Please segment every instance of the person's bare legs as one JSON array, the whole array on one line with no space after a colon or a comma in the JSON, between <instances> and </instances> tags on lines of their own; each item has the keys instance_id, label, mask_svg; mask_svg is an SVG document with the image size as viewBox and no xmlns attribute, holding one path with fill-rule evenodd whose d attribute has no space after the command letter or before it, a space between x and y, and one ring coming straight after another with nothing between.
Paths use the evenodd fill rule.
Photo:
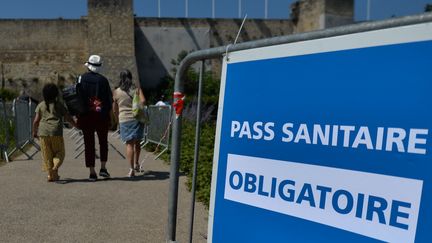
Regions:
<instances>
[{"instance_id":1,"label":"person's bare legs","mask_svg":"<svg viewBox=\"0 0 432 243\"><path fill-rule=\"evenodd\" d=\"M135 141L134 148L134 152L136 153L134 153L135 169L139 170L137 171L141 170L139 160L141 150L140 141Z\"/></svg>"},{"instance_id":2,"label":"person's bare legs","mask_svg":"<svg viewBox=\"0 0 432 243\"><path fill-rule=\"evenodd\" d=\"M126 155L128 163L129 163L130 169L128 176L132 177L133 175L134 177L134 141L132 140L126 142Z\"/></svg>"}]
</instances>

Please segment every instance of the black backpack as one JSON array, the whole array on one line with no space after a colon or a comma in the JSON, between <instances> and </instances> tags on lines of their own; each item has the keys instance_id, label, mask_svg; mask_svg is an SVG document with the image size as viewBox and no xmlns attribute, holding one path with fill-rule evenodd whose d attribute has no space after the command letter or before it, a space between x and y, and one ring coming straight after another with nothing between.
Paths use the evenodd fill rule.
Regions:
<instances>
[{"instance_id":1,"label":"black backpack","mask_svg":"<svg viewBox=\"0 0 432 243\"><path fill-rule=\"evenodd\" d=\"M72 116L78 116L83 115L87 113L87 106L84 101L81 90L81 84L80 82L81 76L79 76L78 81L74 84L66 87L62 90L63 92L63 99L69 112Z\"/></svg>"}]
</instances>

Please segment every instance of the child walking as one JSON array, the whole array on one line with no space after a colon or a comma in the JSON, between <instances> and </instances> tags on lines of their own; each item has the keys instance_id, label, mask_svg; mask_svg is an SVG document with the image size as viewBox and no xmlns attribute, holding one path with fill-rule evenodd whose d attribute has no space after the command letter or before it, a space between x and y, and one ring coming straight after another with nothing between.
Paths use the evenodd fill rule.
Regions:
<instances>
[{"instance_id":1,"label":"child walking","mask_svg":"<svg viewBox=\"0 0 432 243\"><path fill-rule=\"evenodd\" d=\"M33 137L39 138L40 142L43 160L43 169L48 172L48 182L51 182L59 180L58 170L63 162L65 155L65 149L63 135L63 117L72 125L76 127L76 123L67 112L63 104L58 100L59 92L58 87L54 84L50 83L43 86L43 95L44 101L38 104L35 111L35 116L33 124Z\"/></svg>"}]
</instances>

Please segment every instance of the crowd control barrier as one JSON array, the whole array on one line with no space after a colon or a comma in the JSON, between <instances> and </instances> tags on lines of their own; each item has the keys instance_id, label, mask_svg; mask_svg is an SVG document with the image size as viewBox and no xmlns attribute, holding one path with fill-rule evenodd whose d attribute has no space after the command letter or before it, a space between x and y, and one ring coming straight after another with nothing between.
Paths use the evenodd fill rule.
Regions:
<instances>
[{"instance_id":1,"label":"crowd control barrier","mask_svg":"<svg viewBox=\"0 0 432 243\"><path fill-rule=\"evenodd\" d=\"M171 106L162 106L150 105L148 108L149 118L149 122L145 130L145 134L144 139L145 143L141 146L143 147L148 144L152 143L163 148L161 152L156 156L156 159L162 155L162 154L168 150L170 134L171 118Z\"/></svg>"},{"instance_id":2,"label":"crowd control barrier","mask_svg":"<svg viewBox=\"0 0 432 243\"><path fill-rule=\"evenodd\" d=\"M68 131L67 135L74 141L74 147L75 145L74 152L74 158L77 159L84 151L84 144L82 131L74 127L73 127Z\"/></svg>"},{"instance_id":3,"label":"crowd control barrier","mask_svg":"<svg viewBox=\"0 0 432 243\"><path fill-rule=\"evenodd\" d=\"M14 137L15 139L15 147L8 155L9 157L19 150L20 151L27 156L28 159L32 159L35 154L40 151L40 147L35 141L32 136L32 124L34 119L35 111L37 104L31 101L31 99L28 101L17 99L15 99L13 103L14 123L15 127ZM29 144L33 146L36 150L29 154L24 148Z\"/></svg>"},{"instance_id":4,"label":"crowd control barrier","mask_svg":"<svg viewBox=\"0 0 432 243\"><path fill-rule=\"evenodd\" d=\"M5 102L0 98L0 153L0 157L7 162L9 162L9 159L7 151L9 147L10 143L10 139L9 134L10 124L9 120L7 116L7 107Z\"/></svg>"}]
</instances>

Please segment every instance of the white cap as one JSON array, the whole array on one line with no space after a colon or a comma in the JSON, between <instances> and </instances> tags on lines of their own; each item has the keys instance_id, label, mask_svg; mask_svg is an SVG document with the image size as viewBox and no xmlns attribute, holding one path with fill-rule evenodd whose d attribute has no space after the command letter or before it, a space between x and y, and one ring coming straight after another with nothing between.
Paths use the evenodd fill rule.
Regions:
<instances>
[{"instance_id":1,"label":"white cap","mask_svg":"<svg viewBox=\"0 0 432 243\"><path fill-rule=\"evenodd\" d=\"M97 73L99 72L102 65L101 57L98 55L91 55L88 60L85 64L85 66L87 66L90 71Z\"/></svg>"}]
</instances>

